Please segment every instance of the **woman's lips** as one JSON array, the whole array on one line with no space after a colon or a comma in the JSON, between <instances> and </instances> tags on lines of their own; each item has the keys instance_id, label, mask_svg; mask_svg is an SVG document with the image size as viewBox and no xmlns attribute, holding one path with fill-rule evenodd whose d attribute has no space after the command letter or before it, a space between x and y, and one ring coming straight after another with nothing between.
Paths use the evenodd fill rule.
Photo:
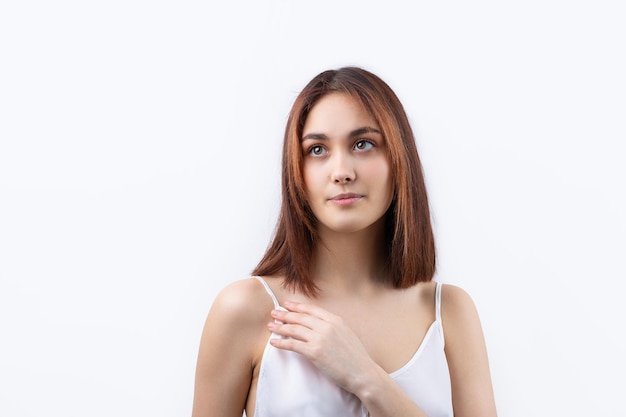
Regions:
<instances>
[{"instance_id":1,"label":"woman's lips","mask_svg":"<svg viewBox=\"0 0 626 417\"><path fill-rule=\"evenodd\" d=\"M329 200L330 202L341 206L347 206L355 203L359 201L363 196L363 195L352 193L344 193L333 196Z\"/></svg>"}]
</instances>

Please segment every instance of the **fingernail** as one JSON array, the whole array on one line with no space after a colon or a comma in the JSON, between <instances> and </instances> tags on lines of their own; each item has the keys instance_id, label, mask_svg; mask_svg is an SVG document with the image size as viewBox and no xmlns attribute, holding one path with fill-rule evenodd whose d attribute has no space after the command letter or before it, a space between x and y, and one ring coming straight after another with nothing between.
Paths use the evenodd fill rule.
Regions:
<instances>
[{"instance_id":1,"label":"fingernail","mask_svg":"<svg viewBox=\"0 0 626 417\"><path fill-rule=\"evenodd\" d=\"M271 311L271 315L274 317L277 317L279 315L280 311L279 310L275 310L275 309Z\"/></svg>"},{"instance_id":2,"label":"fingernail","mask_svg":"<svg viewBox=\"0 0 626 417\"><path fill-rule=\"evenodd\" d=\"M273 330L275 327L275 323L271 322L267 324L267 327L271 330Z\"/></svg>"},{"instance_id":3,"label":"fingernail","mask_svg":"<svg viewBox=\"0 0 626 417\"><path fill-rule=\"evenodd\" d=\"M288 307L292 307L296 304L294 302L290 301L286 301L285 300L284 305Z\"/></svg>"}]
</instances>

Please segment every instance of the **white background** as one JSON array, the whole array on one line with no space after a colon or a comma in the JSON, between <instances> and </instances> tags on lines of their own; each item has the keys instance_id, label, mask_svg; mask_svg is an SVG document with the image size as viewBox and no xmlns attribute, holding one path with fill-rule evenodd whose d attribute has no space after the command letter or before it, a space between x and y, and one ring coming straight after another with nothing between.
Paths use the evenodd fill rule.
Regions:
<instances>
[{"instance_id":1,"label":"white background","mask_svg":"<svg viewBox=\"0 0 626 417\"><path fill-rule=\"evenodd\" d=\"M283 129L291 103L305 83L322 70L356 64L379 74L399 94L414 126L430 194L439 253L438 280L463 287L472 295L481 315L489 351L499 416L595 416L623 414L625 362L623 281L626 277L626 211L624 150L626 137L626 16L622 1L416 1L284 1L52 1L6 1L0 8L0 416L190 416L196 355L201 329L212 300L223 285L248 276L271 238L279 202L279 163Z\"/></svg>"}]
</instances>

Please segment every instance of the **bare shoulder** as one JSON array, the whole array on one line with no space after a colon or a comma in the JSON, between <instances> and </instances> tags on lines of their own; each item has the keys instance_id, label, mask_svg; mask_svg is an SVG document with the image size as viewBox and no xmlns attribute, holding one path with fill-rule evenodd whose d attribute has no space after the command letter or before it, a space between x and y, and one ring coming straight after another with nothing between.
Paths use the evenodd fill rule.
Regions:
<instances>
[{"instance_id":1,"label":"bare shoulder","mask_svg":"<svg viewBox=\"0 0 626 417\"><path fill-rule=\"evenodd\" d=\"M248 278L231 283L222 289L214 300L205 323L200 343L196 371L193 412L193 417L214 415L227 416L241 416L245 406L254 370L270 333L265 324L271 320L270 312L273 305L271 298L265 291L261 283L257 279Z\"/></svg>"},{"instance_id":2,"label":"bare shoulder","mask_svg":"<svg viewBox=\"0 0 626 417\"><path fill-rule=\"evenodd\" d=\"M259 320L268 320L270 310L273 306L272 300L258 280L251 278L246 278L234 282L228 285L221 290L216 297L212 305L209 315L210 318L215 318L232 324L236 323L240 326L248 324L251 325L257 324Z\"/></svg>"},{"instance_id":3,"label":"bare shoulder","mask_svg":"<svg viewBox=\"0 0 626 417\"><path fill-rule=\"evenodd\" d=\"M271 321L272 300L259 281L253 278L248 278L233 282L222 289L214 300L205 323L202 340L203 347L210 346L209 352L217 352L221 348L225 355L231 355L236 353L253 367L256 363L270 334L266 324Z\"/></svg>"},{"instance_id":4,"label":"bare shoulder","mask_svg":"<svg viewBox=\"0 0 626 417\"><path fill-rule=\"evenodd\" d=\"M477 311L473 300L469 294L463 289L457 286L449 284L443 284L441 293L442 315L450 319L457 319L465 317L468 315L477 315Z\"/></svg>"},{"instance_id":5,"label":"bare shoulder","mask_svg":"<svg viewBox=\"0 0 626 417\"><path fill-rule=\"evenodd\" d=\"M443 284L441 292L441 316L447 347L453 347L458 343L461 347L468 338L477 338L482 339L483 335L478 312L474 302L470 295L463 289L457 286L449 284Z\"/></svg>"}]
</instances>

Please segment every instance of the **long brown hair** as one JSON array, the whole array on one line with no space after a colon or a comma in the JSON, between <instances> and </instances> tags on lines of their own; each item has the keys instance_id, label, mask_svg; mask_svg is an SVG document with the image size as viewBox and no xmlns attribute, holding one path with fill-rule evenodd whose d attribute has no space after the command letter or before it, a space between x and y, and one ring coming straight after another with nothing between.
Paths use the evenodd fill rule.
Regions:
<instances>
[{"instance_id":1,"label":"long brown hair","mask_svg":"<svg viewBox=\"0 0 626 417\"><path fill-rule=\"evenodd\" d=\"M359 67L344 67L337 70L324 71L311 80L300 93L292 106L285 129L282 162L282 204L274 237L260 262L253 271L253 275L266 275L283 274L285 278L284 285L291 290L299 290L310 296L317 294L317 288L311 277L310 269L314 246L317 238L315 218L307 202L302 170L303 160L301 141L303 126L310 111L320 98L332 92L347 93L361 103L377 122L386 141L394 186L394 196L386 215L384 242L387 272L383 279L395 288L406 288L418 283L432 280L435 270L435 247L426 187L413 133L403 106L394 92L381 78Z\"/></svg>"}]
</instances>

